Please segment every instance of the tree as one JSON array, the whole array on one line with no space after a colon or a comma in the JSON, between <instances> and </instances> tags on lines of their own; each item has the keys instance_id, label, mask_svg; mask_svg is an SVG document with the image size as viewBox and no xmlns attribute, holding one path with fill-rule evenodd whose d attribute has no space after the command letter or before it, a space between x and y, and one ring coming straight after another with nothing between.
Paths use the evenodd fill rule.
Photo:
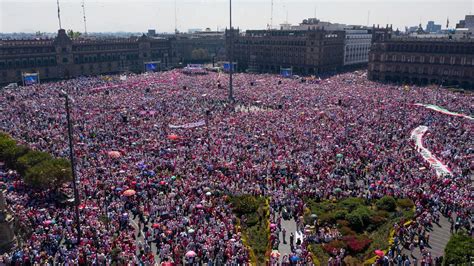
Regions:
<instances>
[{"instance_id":1,"label":"tree","mask_svg":"<svg viewBox=\"0 0 474 266\"><path fill-rule=\"evenodd\" d=\"M51 155L45 152L30 150L24 155L17 159L17 171L23 176L25 176L27 170L32 167L43 161L52 159Z\"/></svg>"},{"instance_id":2,"label":"tree","mask_svg":"<svg viewBox=\"0 0 474 266\"><path fill-rule=\"evenodd\" d=\"M16 145L6 147L2 152L1 150L0 160L2 160L5 164L7 168L13 169L17 170L17 161L18 159L29 151L29 148L25 146L21 145L18 145L14 144Z\"/></svg>"},{"instance_id":3,"label":"tree","mask_svg":"<svg viewBox=\"0 0 474 266\"><path fill-rule=\"evenodd\" d=\"M70 39L77 39L83 34L80 32L76 32L71 29L69 29L68 31L67 29L67 34Z\"/></svg>"},{"instance_id":4,"label":"tree","mask_svg":"<svg viewBox=\"0 0 474 266\"><path fill-rule=\"evenodd\" d=\"M445 258L443 262L444 265L466 265L470 262L470 258L474 256L474 249L471 247L474 247L474 239L468 235L463 232L452 235L450 239L445 248Z\"/></svg>"},{"instance_id":5,"label":"tree","mask_svg":"<svg viewBox=\"0 0 474 266\"><path fill-rule=\"evenodd\" d=\"M42 189L46 189L50 188L57 189L61 185L66 182L71 180L72 176L71 167L69 161L64 159L51 159L42 161L27 170L24 179L25 183L35 188Z\"/></svg>"},{"instance_id":6,"label":"tree","mask_svg":"<svg viewBox=\"0 0 474 266\"><path fill-rule=\"evenodd\" d=\"M198 48L193 50L191 56L193 60L198 61L202 61L207 60L209 59L209 55L207 50L202 48Z\"/></svg>"}]
</instances>

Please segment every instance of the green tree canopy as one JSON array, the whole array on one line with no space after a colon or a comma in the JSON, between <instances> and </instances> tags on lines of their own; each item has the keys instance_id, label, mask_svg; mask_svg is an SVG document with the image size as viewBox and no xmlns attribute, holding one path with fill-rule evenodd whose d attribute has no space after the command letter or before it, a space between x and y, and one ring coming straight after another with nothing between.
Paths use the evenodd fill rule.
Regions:
<instances>
[{"instance_id":1,"label":"green tree canopy","mask_svg":"<svg viewBox=\"0 0 474 266\"><path fill-rule=\"evenodd\" d=\"M30 150L24 155L17 159L17 170L23 177L26 173L27 169L28 169L43 161L52 159L51 155L45 152L36 151L34 150Z\"/></svg>"},{"instance_id":2,"label":"green tree canopy","mask_svg":"<svg viewBox=\"0 0 474 266\"><path fill-rule=\"evenodd\" d=\"M72 175L70 163L68 160L62 159L51 159L42 161L27 170L24 179L26 183L33 187L41 189L52 188L56 188L68 181L72 180Z\"/></svg>"},{"instance_id":3,"label":"green tree canopy","mask_svg":"<svg viewBox=\"0 0 474 266\"><path fill-rule=\"evenodd\" d=\"M450 239L445 248L445 256L444 265L467 265L470 261L471 257L474 257L474 239L463 232L452 235Z\"/></svg>"}]
</instances>

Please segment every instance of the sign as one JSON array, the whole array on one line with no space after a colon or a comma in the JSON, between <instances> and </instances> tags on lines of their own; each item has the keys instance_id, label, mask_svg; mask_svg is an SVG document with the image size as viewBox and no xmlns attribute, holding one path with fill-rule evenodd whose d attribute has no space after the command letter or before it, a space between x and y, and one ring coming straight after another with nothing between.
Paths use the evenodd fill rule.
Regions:
<instances>
[{"instance_id":1,"label":"sign","mask_svg":"<svg viewBox=\"0 0 474 266\"><path fill-rule=\"evenodd\" d=\"M40 82L39 77L39 73L24 73L22 74L23 84L26 86L34 85L35 84L39 84Z\"/></svg>"},{"instance_id":2,"label":"sign","mask_svg":"<svg viewBox=\"0 0 474 266\"><path fill-rule=\"evenodd\" d=\"M231 69L231 67L230 62L226 62L223 64L223 68L225 72L229 72ZM235 61L232 65L232 71L235 71L237 68L237 64Z\"/></svg>"}]
</instances>

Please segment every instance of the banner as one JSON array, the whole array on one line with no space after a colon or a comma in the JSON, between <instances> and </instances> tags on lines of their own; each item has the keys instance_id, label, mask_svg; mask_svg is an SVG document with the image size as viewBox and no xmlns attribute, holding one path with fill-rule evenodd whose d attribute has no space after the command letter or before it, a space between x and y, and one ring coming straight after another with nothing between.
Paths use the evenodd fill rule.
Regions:
<instances>
[{"instance_id":1,"label":"banner","mask_svg":"<svg viewBox=\"0 0 474 266\"><path fill-rule=\"evenodd\" d=\"M169 125L169 128L175 129L182 128L186 129L200 127L205 125L206 124L204 120L201 120L197 122L190 123L179 125Z\"/></svg>"},{"instance_id":2,"label":"banner","mask_svg":"<svg viewBox=\"0 0 474 266\"><path fill-rule=\"evenodd\" d=\"M472 120L474 120L474 118L464 114L456 113L435 105L427 104L416 103L415 106L422 106L428 109L434 110L434 111L442 113L448 115L461 117L466 118Z\"/></svg>"},{"instance_id":3,"label":"banner","mask_svg":"<svg viewBox=\"0 0 474 266\"><path fill-rule=\"evenodd\" d=\"M445 165L436 158L434 156L428 149L423 146L423 144L422 140L424 135L428 129L428 127L426 126L420 126L416 128L411 132L411 136L410 138L415 141L415 144L423 158L429 163L431 167L435 169L437 176L440 177L448 175L451 175L451 172L446 165Z\"/></svg>"}]
</instances>

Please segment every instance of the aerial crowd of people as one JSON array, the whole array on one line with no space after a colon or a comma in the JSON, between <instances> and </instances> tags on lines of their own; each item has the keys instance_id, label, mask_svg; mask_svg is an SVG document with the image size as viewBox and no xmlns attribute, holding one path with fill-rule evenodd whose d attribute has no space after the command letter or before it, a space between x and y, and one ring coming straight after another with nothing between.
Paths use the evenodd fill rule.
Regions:
<instances>
[{"instance_id":1,"label":"aerial crowd of people","mask_svg":"<svg viewBox=\"0 0 474 266\"><path fill-rule=\"evenodd\" d=\"M164 265L245 265L249 259L249 253L236 226L236 217L227 199L227 195L249 194L271 196L271 222L277 225L273 233L282 234L280 225L283 212L298 219L298 227L304 228L301 219L305 206L304 197L327 199L350 197L379 198L385 195L412 199L416 206L416 222L409 232L398 230L397 237L409 245L413 238L410 232L429 225L440 214L468 223L473 205L473 196L470 177L474 168L474 124L472 120L439 113L413 104L428 103L471 116L474 111L472 94L462 94L435 87L399 86L368 81L363 71L340 74L321 80L284 79L276 75L234 74L234 102L227 101L227 75L210 72L206 75L188 75L177 70L165 72L111 77L85 77L0 91L0 129L32 148L65 158L69 156L66 116L61 89L70 94L79 193L82 236L79 244L75 227L73 205L59 205L49 191L31 190L17 173L4 168L0 173L0 180L7 190L6 197L9 208L26 233L27 239L13 251L0 256L0 263L58 263L107 265L115 261L119 264L153 265L158 262ZM422 142L433 155L448 166L452 174L440 177L422 157L409 134L420 124L429 127ZM293 245L293 256L307 257L306 237ZM332 239L338 234L329 229L319 231L317 238ZM70 184L64 184L62 190L72 194Z\"/></svg>"}]
</instances>

